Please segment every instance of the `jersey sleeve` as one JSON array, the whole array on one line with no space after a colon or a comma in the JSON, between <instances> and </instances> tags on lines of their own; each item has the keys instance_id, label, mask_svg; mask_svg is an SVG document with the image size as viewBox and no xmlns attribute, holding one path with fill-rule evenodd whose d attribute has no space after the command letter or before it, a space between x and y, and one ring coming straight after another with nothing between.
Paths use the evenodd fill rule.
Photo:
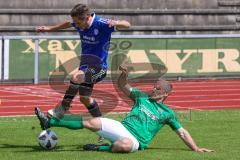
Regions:
<instances>
[{"instance_id":1,"label":"jersey sleeve","mask_svg":"<svg viewBox=\"0 0 240 160\"><path fill-rule=\"evenodd\" d=\"M148 96L143 92L139 90L136 88L132 88L130 94L130 98L136 100L134 99L146 97Z\"/></svg>"},{"instance_id":2,"label":"jersey sleeve","mask_svg":"<svg viewBox=\"0 0 240 160\"><path fill-rule=\"evenodd\" d=\"M110 20L108 19L101 18L97 21L99 21L99 25L100 25L103 32L106 32L111 33L115 31L115 27L113 26L114 27L109 27L108 21Z\"/></svg>"},{"instance_id":3,"label":"jersey sleeve","mask_svg":"<svg viewBox=\"0 0 240 160\"><path fill-rule=\"evenodd\" d=\"M179 121L177 117L176 116L175 114L174 116L167 121L167 123L172 129L173 130L179 130L177 129L182 128L182 126Z\"/></svg>"}]
</instances>

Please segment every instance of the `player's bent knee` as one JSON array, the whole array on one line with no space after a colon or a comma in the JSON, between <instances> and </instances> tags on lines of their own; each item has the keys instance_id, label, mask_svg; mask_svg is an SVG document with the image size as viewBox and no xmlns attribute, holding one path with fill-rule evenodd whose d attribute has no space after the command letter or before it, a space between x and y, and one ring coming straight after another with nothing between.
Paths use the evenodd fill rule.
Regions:
<instances>
[{"instance_id":1,"label":"player's bent knee","mask_svg":"<svg viewBox=\"0 0 240 160\"><path fill-rule=\"evenodd\" d=\"M87 128L92 131L95 132L100 130L102 125L101 124L101 120L98 118L93 118L89 120L88 120L84 123L84 127Z\"/></svg>"},{"instance_id":2,"label":"player's bent knee","mask_svg":"<svg viewBox=\"0 0 240 160\"><path fill-rule=\"evenodd\" d=\"M78 83L79 84L84 82L85 76L84 72L80 70L79 71L74 73L71 78L71 79L74 83Z\"/></svg>"},{"instance_id":3,"label":"player's bent knee","mask_svg":"<svg viewBox=\"0 0 240 160\"><path fill-rule=\"evenodd\" d=\"M115 142L112 148L112 152L117 152L128 153L132 151L133 142L129 139L128 138L124 138L124 139L119 140Z\"/></svg>"},{"instance_id":4,"label":"player's bent knee","mask_svg":"<svg viewBox=\"0 0 240 160\"><path fill-rule=\"evenodd\" d=\"M84 104L91 104L93 100L92 101L91 97L87 96L80 96L80 101Z\"/></svg>"}]
</instances>

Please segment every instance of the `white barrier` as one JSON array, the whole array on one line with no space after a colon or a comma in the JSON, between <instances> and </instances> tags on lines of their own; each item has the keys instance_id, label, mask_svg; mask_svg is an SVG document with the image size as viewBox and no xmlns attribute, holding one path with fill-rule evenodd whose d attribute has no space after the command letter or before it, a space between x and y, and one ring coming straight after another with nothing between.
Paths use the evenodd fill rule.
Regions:
<instances>
[{"instance_id":1,"label":"white barrier","mask_svg":"<svg viewBox=\"0 0 240 160\"><path fill-rule=\"evenodd\" d=\"M3 40L1 36L0 39L1 37L0 44L0 80L2 80L2 68L3 70L2 65L2 53L3 55L2 50L2 42Z\"/></svg>"}]
</instances>

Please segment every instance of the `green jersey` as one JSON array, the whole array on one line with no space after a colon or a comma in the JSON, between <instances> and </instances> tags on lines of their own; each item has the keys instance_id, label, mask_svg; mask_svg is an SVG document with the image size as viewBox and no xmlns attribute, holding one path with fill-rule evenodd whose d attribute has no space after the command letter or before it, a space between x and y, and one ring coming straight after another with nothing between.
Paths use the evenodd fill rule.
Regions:
<instances>
[{"instance_id":1,"label":"green jersey","mask_svg":"<svg viewBox=\"0 0 240 160\"><path fill-rule=\"evenodd\" d=\"M159 103L149 97L149 96L135 88L134 87L131 91L130 96L135 102L133 107L131 111L125 118L125 119L121 122L124 126L138 141L140 145L140 149L142 150L146 148L150 142L162 127L166 124L170 126L173 130L176 130L182 127L175 115L174 111L162 103Z\"/></svg>"}]
</instances>

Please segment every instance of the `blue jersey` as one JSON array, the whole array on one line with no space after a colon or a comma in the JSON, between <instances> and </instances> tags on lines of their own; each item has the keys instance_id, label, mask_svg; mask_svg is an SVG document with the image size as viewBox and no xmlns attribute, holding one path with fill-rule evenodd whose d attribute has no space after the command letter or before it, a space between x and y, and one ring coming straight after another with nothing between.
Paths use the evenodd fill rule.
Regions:
<instances>
[{"instance_id":1,"label":"blue jersey","mask_svg":"<svg viewBox=\"0 0 240 160\"><path fill-rule=\"evenodd\" d=\"M80 35L82 51L80 68L81 70L86 68L90 66L90 67L94 67L103 69L107 69L108 67L107 62L109 46L111 37L111 33L114 31L114 27L109 27L108 23L108 19L104 19L97 16L93 13L92 16L93 18L92 23L88 29L81 30L75 23L72 23L72 26L76 28Z\"/></svg>"}]
</instances>

